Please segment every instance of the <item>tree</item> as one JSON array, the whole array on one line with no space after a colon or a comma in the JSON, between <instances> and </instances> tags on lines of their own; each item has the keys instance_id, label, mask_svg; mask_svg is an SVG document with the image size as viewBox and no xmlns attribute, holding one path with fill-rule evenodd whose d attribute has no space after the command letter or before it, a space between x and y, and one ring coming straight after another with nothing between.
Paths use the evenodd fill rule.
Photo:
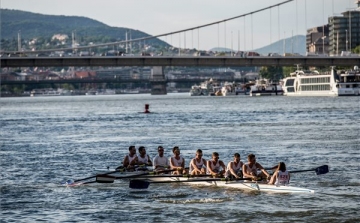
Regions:
<instances>
[{"instance_id":1,"label":"tree","mask_svg":"<svg viewBox=\"0 0 360 223\"><path fill-rule=\"evenodd\" d=\"M272 66L269 66L265 67L261 67L259 73L263 79L264 78L274 80L278 80L282 78L282 74L283 72L281 67Z\"/></svg>"},{"instance_id":2,"label":"tree","mask_svg":"<svg viewBox=\"0 0 360 223\"><path fill-rule=\"evenodd\" d=\"M289 74L295 72L296 69L293 67L283 67L282 69L283 77L287 77L291 75Z\"/></svg>"},{"instance_id":3,"label":"tree","mask_svg":"<svg viewBox=\"0 0 360 223\"><path fill-rule=\"evenodd\" d=\"M356 47L352 50L354 52L352 53L360 54L360 45Z\"/></svg>"}]
</instances>

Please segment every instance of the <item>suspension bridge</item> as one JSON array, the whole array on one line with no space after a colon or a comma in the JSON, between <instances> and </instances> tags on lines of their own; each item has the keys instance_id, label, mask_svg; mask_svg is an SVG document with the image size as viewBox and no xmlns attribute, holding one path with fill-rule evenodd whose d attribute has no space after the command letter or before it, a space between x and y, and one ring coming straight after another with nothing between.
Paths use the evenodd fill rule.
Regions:
<instances>
[{"instance_id":1,"label":"suspension bridge","mask_svg":"<svg viewBox=\"0 0 360 223\"><path fill-rule=\"evenodd\" d=\"M293 51L293 45L290 52L286 52L286 47L283 48L283 52L279 52L274 56L265 56L258 55L254 52L254 29L260 25L254 25L254 17L259 16L263 17L261 26L265 27L263 33L263 38L269 38L271 44L276 40L280 41L282 32L291 33L295 30L298 35L299 18L305 18L305 28L307 23L307 0L301 1L301 7L305 8L305 15L299 15L299 5L298 0L287 0L282 2L253 11L218 21L166 33L134 39L128 39L120 41L87 46L76 46L72 43L72 47L58 49L32 50L22 50L19 46L19 51L2 51L2 53L8 53L13 56L0 58L0 68L28 67L95 67L99 66L106 67L137 66L162 67L167 66L188 66L211 67L247 67L270 66L293 66L297 64L304 66L352 66L360 64L360 57L357 55L343 56L335 55L330 56L325 54L308 56L299 54ZM179 41L177 54L154 56L125 56L121 55L113 56L102 56L98 55L90 56L80 56L77 52L71 56L37 57L35 55L41 53L60 52L76 52L90 50L99 47L107 47L125 45L127 50L132 48L132 44L138 42L139 51L143 41L155 38L170 40L171 44L173 36L178 36ZM229 51L220 56L216 55L213 56L197 54L188 54L190 48L195 48L199 53L201 39L210 37L201 34L203 29L206 29L211 26L215 32L211 37L217 46L230 47ZM294 10L292 18L285 18L295 20L293 30L284 30L281 25L282 24L281 15L285 12L280 9L284 4L294 4ZM165 83L165 79L162 69L156 69L152 78L160 83ZM234 22L241 24L236 31L226 29L230 22ZM348 40L348 33L346 30L346 38L342 34L338 36L338 40L346 42L346 49ZM234 44L233 35L237 30L237 44ZM324 18L324 9L319 23L325 23ZM229 33L232 39L229 44ZM350 49L353 48L350 40ZM323 32L323 40L326 39ZM288 53L292 56L284 56ZM224 42L220 44L222 38ZM323 8L325 1L323 0Z\"/></svg>"}]
</instances>

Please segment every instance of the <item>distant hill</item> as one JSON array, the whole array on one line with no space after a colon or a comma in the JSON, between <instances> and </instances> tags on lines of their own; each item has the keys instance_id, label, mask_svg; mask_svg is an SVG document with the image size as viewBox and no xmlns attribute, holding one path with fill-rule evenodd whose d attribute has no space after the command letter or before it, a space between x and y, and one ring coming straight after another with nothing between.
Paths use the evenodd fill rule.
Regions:
<instances>
[{"instance_id":1,"label":"distant hill","mask_svg":"<svg viewBox=\"0 0 360 223\"><path fill-rule=\"evenodd\" d=\"M257 49L253 50L263 55L267 55L270 53L277 53L281 55L283 55L284 51L284 40L285 42L285 52L288 53L298 53L302 55L306 55L306 36L302 35L296 35L298 36L291 37L277 41L267 46Z\"/></svg>"},{"instance_id":2,"label":"distant hill","mask_svg":"<svg viewBox=\"0 0 360 223\"><path fill-rule=\"evenodd\" d=\"M217 52L229 52L234 51L229 48L220 47L216 47L211 49L210 50L210 51Z\"/></svg>"},{"instance_id":3,"label":"distant hill","mask_svg":"<svg viewBox=\"0 0 360 223\"><path fill-rule=\"evenodd\" d=\"M286 38L285 41L285 52L288 53L298 53L302 55L306 55L306 37L303 35L298 35L291 38ZM279 40L281 41L277 41L269 45L253 50L254 51L259 53L263 55L267 55L270 53L278 53L279 55L283 55L284 51L284 39ZM228 52L232 51L236 52L236 50L232 50L228 48L215 47L215 48L210 49L210 51L224 52Z\"/></svg>"},{"instance_id":4,"label":"distant hill","mask_svg":"<svg viewBox=\"0 0 360 223\"><path fill-rule=\"evenodd\" d=\"M72 31L76 31L76 35L79 37L108 37L115 40L125 40L126 30L131 30L132 39L149 36L149 34L137 30L119 27L112 27L98 21L89 18L76 16L67 16L47 15L17 10L4 9L0 9L1 21L1 39L17 39L19 29L21 32L21 37L24 39L30 39L40 37L47 38L51 37L55 34L66 34L71 38ZM169 45L162 40L155 38L146 42L154 43L165 46Z\"/></svg>"}]
</instances>

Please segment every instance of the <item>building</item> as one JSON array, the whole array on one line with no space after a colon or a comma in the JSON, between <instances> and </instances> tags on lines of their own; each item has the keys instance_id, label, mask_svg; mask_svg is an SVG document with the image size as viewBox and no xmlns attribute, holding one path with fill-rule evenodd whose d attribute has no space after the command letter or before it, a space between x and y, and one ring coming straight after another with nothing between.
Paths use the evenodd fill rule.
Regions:
<instances>
[{"instance_id":1,"label":"building","mask_svg":"<svg viewBox=\"0 0 360 223\"><path fill-rule=\"evenodd\" d=\"M347 11L342 13L342 16L334 16L328 18L329 26L329 47L330 55L340 55L342 51L350 51L360 45L360 0L356 0L357 8L353 10Z\"/></svg>"},{"instance_id":2,"label":"building","mask_svg":"<svg viewBox=\"0 0 360 223\"><path fill-rule=\"evenodd\" d=\"M329 25L325 25L323 26L315 27L307 30L306 41L307 52L319 54L327 54L329 53L328 48L329 40L328 42L327 38L329 35Z\"/></svg>"}]
</instances>

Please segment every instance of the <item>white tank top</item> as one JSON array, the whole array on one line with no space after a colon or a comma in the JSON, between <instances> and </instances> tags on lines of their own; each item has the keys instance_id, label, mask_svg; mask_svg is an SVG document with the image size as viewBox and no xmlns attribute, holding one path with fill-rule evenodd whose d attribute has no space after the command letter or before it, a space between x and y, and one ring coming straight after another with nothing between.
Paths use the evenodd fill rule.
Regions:
<instances>
[{"instance_id":1,"label":"white tank top","mask_svg":"<svg viewBox=\"0 0 360 223\"><path fill-rule=\"evenodd\" d=\"M149 156L146 154L144 158L140 156L138 156L138 161L143 163L147 164L149 160Z\"/></svg>"},{"instance_id":2,"label":"white tank top","mask_svg":"<svg viewBox=\"0 0 360 223\"><path fill-rule=\"evenodd\" d=\"M288 171L283 172L279 170L277 174L277 178L275 184L276 185L285 185L289 184L289 175Z\"/></svg>"},{"instance_id":3,"label":"white tank top","mask_svg":"<svg viewBox=\"0 0 360 223\"><path fill-rule=\"evenodd\" d=\"M165 156L161 157L158 155L154 158L153 163L154 170L156 166L161 166L166 167L164 166L169 166L169 159L166 157Z\"/></svg>"},{"instance_id":4,"label":"white tank top","mask_svg":"<svg viewBox=\"0 0 360 223\"><path fill-rule=\"evenodd\" d=\"M219 173L220 172L220 168L219 159L215 165L214 165L212 161L210 161L210 167L213 171L214 172ZM207 168L207 174L211 174L209 170Z\"/></svg>"},{"instance_id":5,"label":"white tank top","mask_svg":"<svg viewBox=\"0 0 360 223\"><path fill-rule=\"evenodd\" d=\"M230 174L231 176L230 168L232 167L235 172L237 172L242 168L243 162L241 162L241 161L237 164L236 165L234 161L230 161L232 162L229 162L226 169L225 175L227 178Z\"/></svg>"},{"instance_id":6,"label":"white tank top","mask_svg":"<svg viewBox=\"0 0 360 223\"><path fill-rule=\"evenodd\" d=\"M175 167L181 167L184 159L181 155L179 159L174 158L176 157L171 157L172 162Z\"/></svg>"},{"instance_id":7,"label":"white tank top","mask_svg":"<svg viewBox=\"0 0 360 223\"><path fill-rule=\"evenodd\" d=\"M127 156L129 161L129 165L137 156L138 155L134 154L133 157L130 157L129 153Z\"/></svg>"},{"instance_id":8,"label":"white tank top","mask_svg":"<svg viewBox=\"0 0 360 223\"><path fill-rule=\"evenodd\" d=\"M194 169L192 166L193 163L198 169L200 169L204 166L205 162L204 164L204 160L205 159L201 158L200 162L197 162L196 158L193 158L190 163L189 170L190 174Z\"/></svg>"},{"instance_id":9,"label":"white tank top","mask_svg":"<svg viewBox=\"0 0 360 223\"><path fill-rule=\"evenodd\" d=\"M245 164L247 168L246 169L247 171L246 172L247 174L251 174L252 172L257 173L257 170L256 163L251 167L250 168L249 164Z\"/></svg>"}]
</instances>

